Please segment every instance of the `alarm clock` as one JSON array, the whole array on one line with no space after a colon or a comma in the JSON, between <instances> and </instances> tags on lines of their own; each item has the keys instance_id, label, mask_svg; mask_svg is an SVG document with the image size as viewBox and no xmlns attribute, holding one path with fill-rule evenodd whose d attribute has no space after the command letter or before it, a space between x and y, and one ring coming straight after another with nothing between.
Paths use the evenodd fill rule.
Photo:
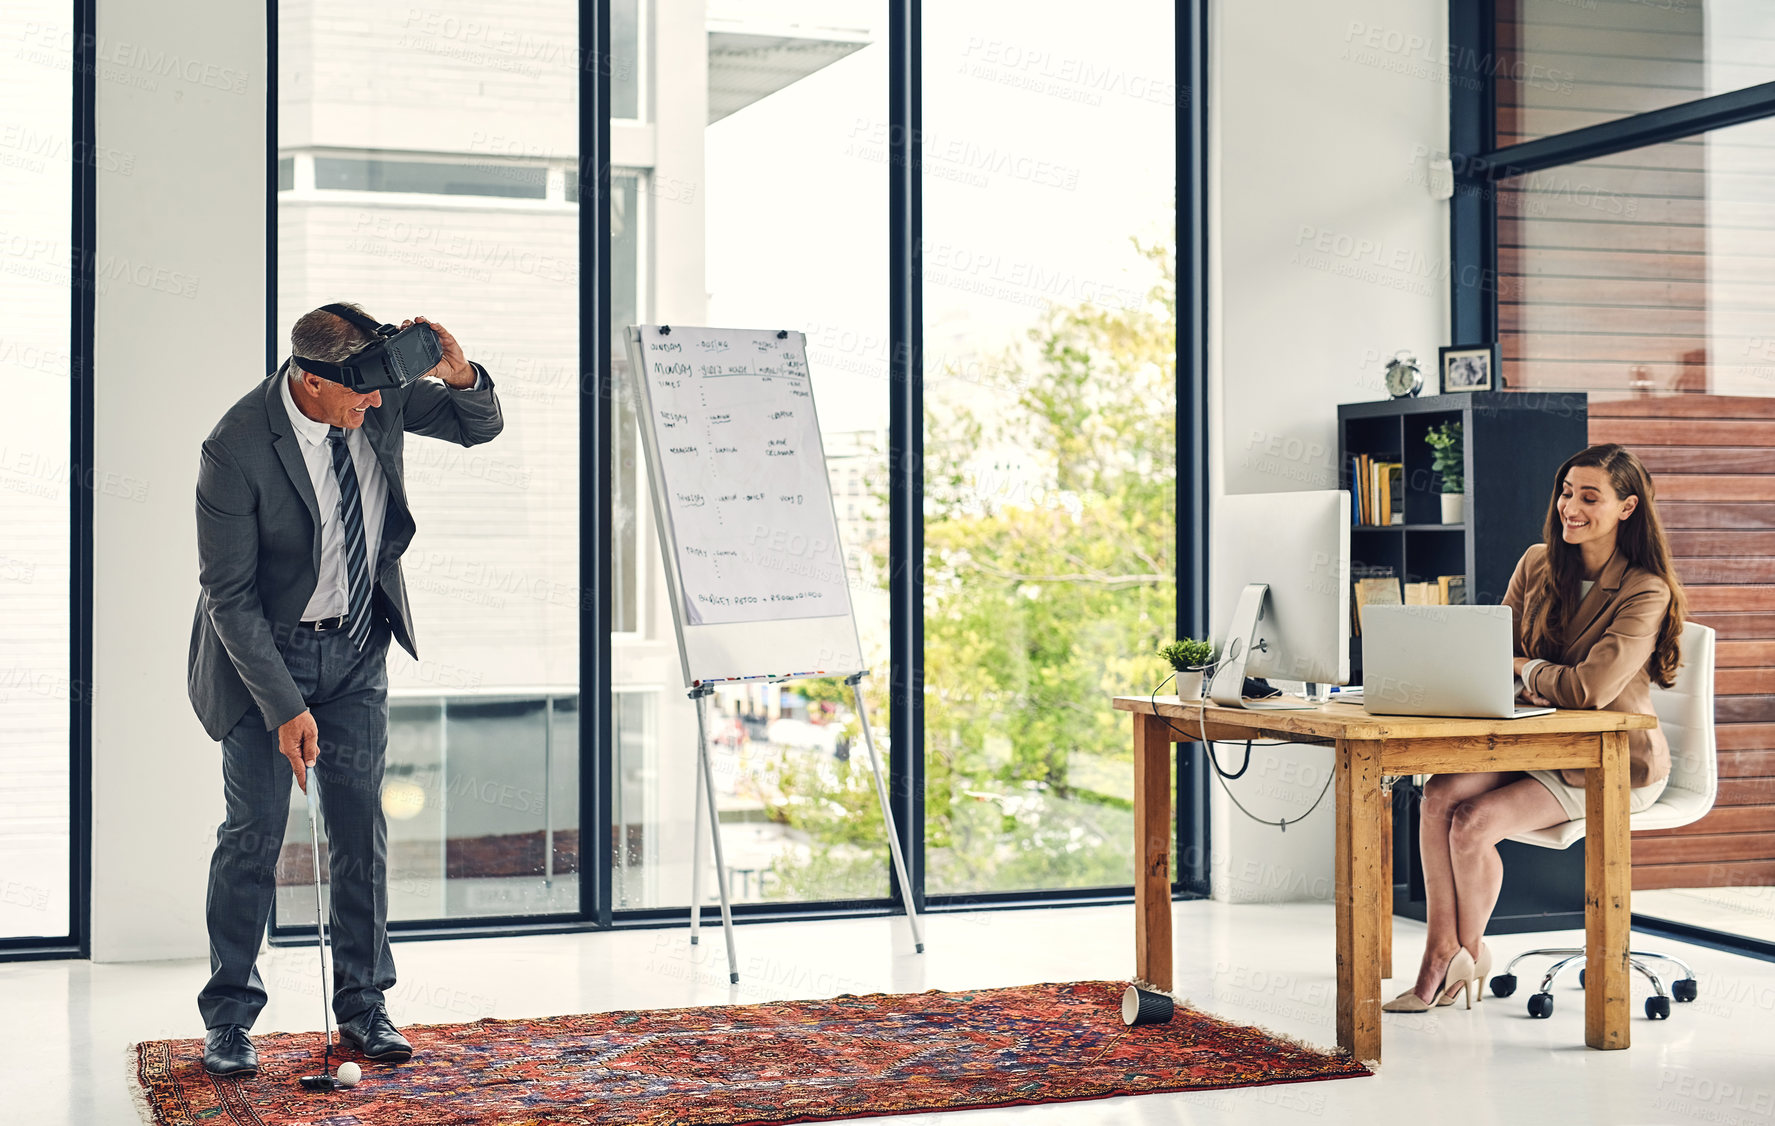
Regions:
<instances>
[{"instance_id":1,"label":"alarm clock","mask_svg":"<svg viewBox=\"0 0 1775 1126\"><path fill-rule=\"evenodd\" d=\"M1423 377L1415 357L1409 350L1401 350L1387 363L1384 381L1386 389L1394 399L1418 396L1423 387Z\"/></svg>"}]
</instances>

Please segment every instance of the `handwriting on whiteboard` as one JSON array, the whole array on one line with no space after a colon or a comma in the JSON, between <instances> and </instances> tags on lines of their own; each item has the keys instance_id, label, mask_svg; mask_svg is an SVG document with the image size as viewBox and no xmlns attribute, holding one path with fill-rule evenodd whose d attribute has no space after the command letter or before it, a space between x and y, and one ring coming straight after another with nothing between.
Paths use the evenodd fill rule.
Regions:
<instances>
[{"instance_id":1,"label":"handwriting on whiteboard","mask_svg":"<svg viewBox=\"0 0 1775 1126\"><path fill-rule=\"evenodd\" d=\"M654 429L688 624L714 624L843 616L851 612L847 580L811 394L802 336L778 339L775 333L680 327L667 336L645 328L642 349Z\"/></svg>"}]
</instances>

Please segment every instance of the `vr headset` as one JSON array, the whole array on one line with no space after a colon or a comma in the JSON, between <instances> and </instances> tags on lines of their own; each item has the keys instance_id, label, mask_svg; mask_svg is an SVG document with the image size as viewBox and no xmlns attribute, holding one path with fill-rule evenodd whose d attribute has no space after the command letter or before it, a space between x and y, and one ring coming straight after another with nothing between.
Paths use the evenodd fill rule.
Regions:
<instances>
[{"instance_id":1,"label":"vr headset","mask_svg":"<svg viewBox=\"0 0 1775 1126\"><path fill-rule=\"evenodd\" d=\"M321 307L361 329L375 334L377 339L358 352L337 363L293 356L298 367L339 383L360 395L380 390L402 388L418 380L442 360L442 350L436 334L428 323L416 323L401 330L390 324L380 324L345 305L329 304Z\"/></svg>"}]
</instances>

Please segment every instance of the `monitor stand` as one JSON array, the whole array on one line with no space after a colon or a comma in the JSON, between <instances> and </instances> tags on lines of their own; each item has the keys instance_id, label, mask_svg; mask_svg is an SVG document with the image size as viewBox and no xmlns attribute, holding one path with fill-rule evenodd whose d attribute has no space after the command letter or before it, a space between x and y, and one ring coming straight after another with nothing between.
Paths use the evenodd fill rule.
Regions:
<instances>
[{"instance_id":1,"label":"monitor stand","mask_svg":"<svg viewBox=\"0 0 1775 1126\"><path fill-rule=\"evenodd\" d=\"M1242 696L1248 659L1253 646L1261 652L1267 652L1267 643L1257 637L1258 625L1268 598L1269 586L1264 583L1249 583L1243 590L1236 605L1223 649L1222 660L1215 671L1206 694L1216 705L1254 710L1307 710L1319 708L1320 702L1292 697L1249 699Z\"/></svg>"}]
</instances>

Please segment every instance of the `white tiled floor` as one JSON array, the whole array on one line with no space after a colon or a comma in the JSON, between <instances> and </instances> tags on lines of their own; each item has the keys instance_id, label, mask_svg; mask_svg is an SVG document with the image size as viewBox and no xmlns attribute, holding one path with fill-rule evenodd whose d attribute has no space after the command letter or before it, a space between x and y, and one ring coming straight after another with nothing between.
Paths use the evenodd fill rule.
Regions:
<instances>
[{"instance_id":1,"label":"white tiled floor","mask_svg":"<svg viewBox=\"0 0 1775 1126\"><path fill-rule=\"evenodd\" d=\"M1386 1065L1375 1078L969 1112L943 1123L1361 1123L1590 1123L1775 1124L1775 964L1638 937L1635 945L1671 950L1696 965L1702 995L1661 1023L1635 1017L1631 1050L1604 1054L1584 1048L1582 995L1574 982L1560 990L1551 1020L1530 1020L1522 1004L1539 977L1529 970L1516 997L1419 1016L1385 1016ZM581 1011L726 1003L875 991L915 991L1127 976L1132 964L1133 909L1096 907L930 917L925 955L913 955L902 919L741 926L737 931L742 983L729 988L718 927L693 949L683 929L553 937L396 944L401 980L390 1007L401 1023L432 1023ZM136 1039L200 1035L194 999L206 967L196 961L119 965L61 962L0 964L0 1123L125 1126L136 1121L124 1084L126 1046ZM1237 906L1197 902L1175 905L1178 994L1213 1012L1324 1045L1333 1041L1333 913L1322 905ZM313 949L279 949L260 966L274 995L257 1031L319 1029ZM1501 960L1522 949L1579 942L1577 932L1500 937L1491 943ZM1415 967L1423 928L1400 919L1396 932L1396 966L1403 975ZM886 1126L938 1126L931 1115L879 1120Z\"/></svg>"}]
</instances>

